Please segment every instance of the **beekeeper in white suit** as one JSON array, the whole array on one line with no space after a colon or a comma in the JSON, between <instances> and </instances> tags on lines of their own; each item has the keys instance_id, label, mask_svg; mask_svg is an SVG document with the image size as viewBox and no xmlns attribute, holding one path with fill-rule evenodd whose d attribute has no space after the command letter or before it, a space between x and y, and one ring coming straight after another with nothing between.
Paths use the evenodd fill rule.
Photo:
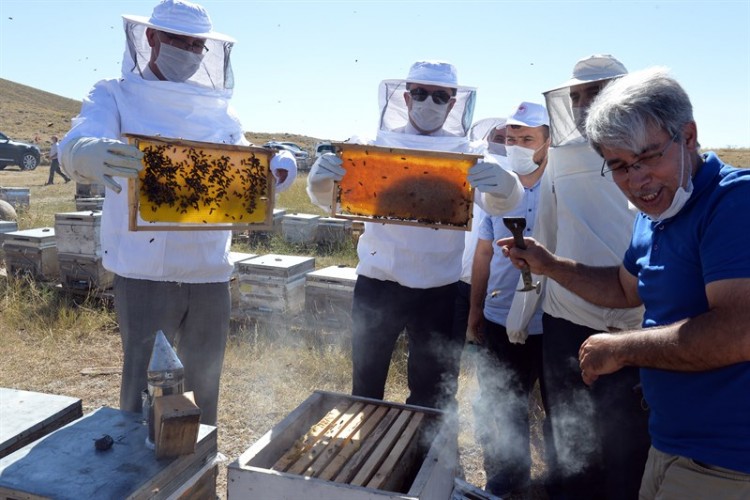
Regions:
<instances>
[{"instance_id":1,"label":"beekeeper in white suit","mask_svg":"<svg viewBox=\"0 0 750 500\"><path fill-rule=\"evenodd\" d=\"M146 387L146 372L156 332L163 329L185 367L185 390L192 390L202 411L201 422L216 424L220 374L229 327L230 307L229 279L234 265L228 260L232 231L129 231L127 190L121 190L128 177L135 177L141 168L142 154L122 137L127 133L227 144L247 145L240 122L228 104L234 85L229 56L235 40L213 30L211 19L203 7L182 0L164 0L155 7L151 17L123 15L127 43L122 65L122 78L99 81L83 101L81 111L60 146L62 166L77 182L104 184L108 189L104 201L101 228L103 266L114 273L115 306L123 344L124 358L120 402L121 410L141 411L141 393ZM285 190L296 178L296 164L290 153L278 153L270 164L277 181L277 190Z\"/></svg>"},{"instance_id":2,"label":"beekeeper in white suit","mask_svg":"<svg viewBox=\"0 0 750 500\"><path fill-rule=\"evenodd\" d=\"M583 341L594 333L638 328L641 323L643 308L615 309L591 304L553 281L543 279L543 294L516 293L508 317L507 332L512 341L524 342L528 321L541 302L543 331L543 374L548 396L549 416L553 423L554 444L559 464L547 464L550 475L564 494L574 498L637 498L641 475L648 451L647 412L642 409L640 394L633 389L639 384L638 370L632 366L590 388L583 383L578 365L578 352ZM585 121L588 110L597 95L611 80L627 73L625 66L611 55L599 54L580 59L574 66L571 77L544 94L550 118L551 145L547 168L542 180L537 223L533 236L560 255L591 266L618 265L629 243L637 210L622 194L615 183L601 175L601 157L591 148L585 135Z\"/></svg>"},{"instance_id":3,"label":"beekeeper in white suit","mask_svg":"<svg viewBox=\"0 0 750 500\"><path fill-rule=\"evenodd\" d=\"M409 395L406 403L439 408L453 408L465 331L456 334L453 328L455 293L461 273L465 233L460 231L371 223L365 223L365 230L358 243L359 261L353 303L353 395L382 399L392 353L399 334L406 328L409 347L408 372ZM475 89L458 85L457 73L453 64L437 61L418 61L412 65L406 79L382 81L379 88L380 124L374 145L451 152L473 152L468 137L475 98ZM508 203L506 193L514 190L517 179L489 160L473 166L467 180L483 194L477 197L489 211L497 210L496 204ZM334 180L340 180L345 173L340 159L334 154L325 154L315 163L308 178L308 193L312 201L323 208L329 208L332 198Z\"/></svg>"}]
</instances>

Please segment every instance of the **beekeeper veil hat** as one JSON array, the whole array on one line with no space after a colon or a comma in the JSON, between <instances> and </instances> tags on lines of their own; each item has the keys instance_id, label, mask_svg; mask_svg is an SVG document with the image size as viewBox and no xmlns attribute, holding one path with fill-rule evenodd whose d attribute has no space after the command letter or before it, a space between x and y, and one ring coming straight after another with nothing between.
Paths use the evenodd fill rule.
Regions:
<instances>
[{"instance_id":1,"label":"beekeeper veil hat","mask_svg":"<svg viewBox=\"0 0 750 500\"><path fill-rule=\"evenodd\" d=\"M627 74L627 70L621 62L609 54L598 54L581 59L575 64L571 77L556 87L544 93L546 104L550 119L551 146L555 147L566 144L585 141L585 119L588 106L576 108L572 105L571 90L581 93L583 87L593 85L597 89L591 89L595 92L599 91L614 78Z\"/></svg>"},{"instance_id":2,"label":"beekeeper veil hat","mask_svg":"<svg viewBox=\"0 0 750 500\"><path fill-rule=\"evenodd\" d=\"M455 102L444 122L441 133L451 136L466 137L471 126L476 96L476 89L459 85L455 66L447 62L430 60L424 60L413 63L405 79L394 79L382 81L379 86L380 124L380 131L390 132L402 130L408 124L408 110L404 94L411 88L411 84L418 84L443 87L449 90L453 95Z\"/></svg>"},{"instance_id":3,"label":"beekeeper veil hat","mask_svg":"<svg viewBox=\"0 0 750 500\"><path fill-rule=\"evenodd\" d=\"M132 74L142 75L146 69L151 57L151 50L146 35L147 28L182 36L187 36L204 40L206 49L203 54L198 70L185 82L217 90L230 90L234 87L233 75L230 62L230 54L235 40L227 35L214 31L212 22L206 10L200 5L183 0L163 0L153 8L152 16L122 15L127 42L122 68L123 75Z\"/></svg>"}]
</instances>

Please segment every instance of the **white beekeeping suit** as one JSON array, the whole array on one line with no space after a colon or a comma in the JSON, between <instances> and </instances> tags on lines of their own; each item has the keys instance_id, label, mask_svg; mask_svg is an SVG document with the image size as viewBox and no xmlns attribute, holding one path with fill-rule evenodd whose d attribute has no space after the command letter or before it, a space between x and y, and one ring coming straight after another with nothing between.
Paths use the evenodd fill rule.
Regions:
<instances>
[{"instance_id":1,"label":"white beekeeping suit","mask_svg":"<svg viewBox=\"0 0 750 500\"><path fill-rule=\"evenodd\" d=\"M600 83L603 87L613 78L628 72L618 60L608 55L595 55L581 60L575 65L572 77L559 86L544 93L550 120L551 145L547 167L542 179L537 226L532 236L557 255L595 266L618 266L630 241L632 226L637 210L622 194L614 183L600 175L602 160L589 145L584 133L586 108L575 108L570 91L576 86ZM601 331L639 327L643 308L613 309L594 306L552 280L540 278L543 285L543 294L516 294L509 314L507 328L510 335L524 331L540 300L545 313Z\"/></svg>"},{"instance_id":2,"label":"white beekeeping suit","mask_svg":"<svg viewBox=\"0 0 750 500\"><path fill-rule=\"evenodd\" d=\"M137 134L215 143L247 145L240 122L229 104L234 85L230 56L234 41L231 37L213 31L210 19L203 9L169 11L169 2L163 2L155 8L152 17L124 15L123 20L127 43L122 64L122 78L98 81L83 101L81 111L60 146L63 168L81 182L92 182L91 174L85 171L80 158L76 158L82 139L93 137L127 142L124 134ZM108 187L103 208L101 234L104 267L119 275L131 278L183 282L221 282L229 279L233 266L226 257L231 238L231 231L182 231L162 232L156 237L149 231L135 232L127 231L128 203L126 189L116 193L117 185L124 186L125 179L114 176L113 183L105 177ZM163 73L179 81L159 81L149 66L152 48L147 39L147 27L166 33L200 38L206 42L202 55L180 50L192 58L192 74ZM290 170L287 181L277 189L284 189L296 176L296 166L292 157L276 158L274 167ZM161 69L170 67L169 60L157 60ZM189 66L184 59L176 66ZM166 51L158 57L170 56Z\"/></svg>"},{"instance_id":3,"label":"white beekeeping suit","mask_svg":"<svg viewBox=\"0 0 750 500\"><path fill-rule=\"evenodd\" d=\"M406 79L381 81L379 88L380 124L375 144L381 146L464 153L473 152L468 136L476 95L476 89L457 85L456 71L451 64L427 63L414 65ZM464 246L465 233L461 231L381 224L367 222L358 244L359 263L357 269L358 273L372 278L393 281L412 288L432 288L455 282L461 277L461 256ZM420 135L410 122L404 94L407 90L407 82L456 88L455 101L441 129L430 135Z\"/></svg>"}]
</instances>

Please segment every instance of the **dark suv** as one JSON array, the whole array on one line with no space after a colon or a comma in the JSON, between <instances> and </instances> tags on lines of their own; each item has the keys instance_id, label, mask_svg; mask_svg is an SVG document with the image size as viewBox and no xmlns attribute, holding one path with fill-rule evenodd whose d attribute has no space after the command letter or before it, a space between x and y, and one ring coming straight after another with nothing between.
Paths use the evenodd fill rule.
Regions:
<instances>
[{"instance_id":1,"label":"dark suv","mask_svg":"<svg viewBox=\"0 0 750 500\"><path fill-rule=\"evenodd\" d=\"M4 169L6 166L17 165L23 170L34 170L38 165L40 161L40 150L37 146L13 140L4 134L0 132L0 170Z\"/></svg>"}]
</instances>

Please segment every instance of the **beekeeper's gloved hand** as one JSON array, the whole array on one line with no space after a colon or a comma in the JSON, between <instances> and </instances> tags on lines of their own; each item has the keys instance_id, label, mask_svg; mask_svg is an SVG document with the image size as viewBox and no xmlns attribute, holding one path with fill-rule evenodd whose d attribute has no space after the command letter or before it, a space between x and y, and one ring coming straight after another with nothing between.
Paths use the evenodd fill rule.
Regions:
<instances>
[{"instance_id":1,"label":"beekeeper's gloved hand","mask_svg":"<svg viewBox=\"0 0 750 500\"><path fill-rule=\"evenodd\" d=\"M283 150L285 151L280 151L271 158L269 167L276 180L276 192L283 192L291 186L297 175L297 166L295 157L291 152Z\"/></svg>"},{"instance_id":2,"label":"beekeeper's gloved hand","mask_svg":"<svg viewBox=\"0 0 750 500\"><path fill-rule=\"evenodd\" d=\"M143 167L141 161L144 155L137 147L114 140L104 138L82 137L66 143L62 153L62 164L65 171L78 182L89 184L103 184L118 193L123 189L112 177L124 177L135 178Z\"/></svg>"},{"instance_id":3,"label":"beekeeper's gloved hand","mask_svg":"<svg viewBox=\"0 0 750 500\"><path fill-rule=\"evenodd\" d=\"M339 156L333 153L325 153L318 158L313 165L308 176L307 184L307 191L313 203L325 210L330 210L333 196L334 181L340 181L346 172L342 166L343 162Z\"/></svg>"},{"instance_id":4,"label":"beekeeper's gloved hand","mask_svg":"<svg viewBox=\"0 0 750 500\"><path fill-rule=\"evenodd\" d=\"M510 343L517 344L525 344L525 341L529 334L524 330L506 330L507 335Z\"/></svg>"},{"instance_id":5,"label":"beekeeper's gloved hand","mask_svg":"<svg viewBox=\"0 0 750 500\"><path fill-rule=\"evenodd\" d=\"M467 179L471 186L481 193L480 199L475 199L480 206L492 215L498 215L515 207L524 193L524 189L517 175L503 168L500 164L485 158L484 162L481 160L469 169Z\"/></svg>"}]
</instances>

